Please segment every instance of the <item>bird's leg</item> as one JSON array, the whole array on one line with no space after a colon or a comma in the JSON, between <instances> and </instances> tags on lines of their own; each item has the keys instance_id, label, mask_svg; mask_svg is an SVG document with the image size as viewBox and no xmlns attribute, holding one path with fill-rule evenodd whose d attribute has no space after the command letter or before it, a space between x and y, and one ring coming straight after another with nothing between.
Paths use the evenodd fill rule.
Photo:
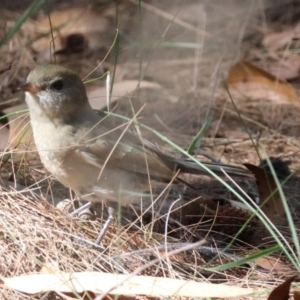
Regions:
<instances>
[{"instance_id":1,"label":"bird's leg","mask_svg":"<svg viewBox=\"0 0 300 300\"><path fill-rule=\"evenodd\" d=\"M99 245L100 244L108 229L110 225L114 219L116 215L116 209L113 204L109 204L108 211L109 216L104 225L97 238L95 242L95 244ZM79 214L92 206L92 204L91 202L87 202L87 203L83 205L69 214L68 215L69 218L73 217L77 214Z\"/></svg>"},{"instance_id":2,"label":"bird's leg","mask_svg":"<svg viewBox=\"0 0 300 300\"><path fill-rule=\"evenodd\" d=\"M114 219L116 215L116 209L114 207L110 206L109 205L108 210L109 216L104 225L97 238L95 242L95 244L99 245L100 244L108 229L110 225Z\"/></svg>"},{"instance_id":3,"label":"bird's leg","mask_svg":"<svg viewBox=\"0 0 300 300\"><path fill-rule=\"evenodd\" d=\"M87 202L87 203L83 205L77 209L73 211L74 212L68 214L68 217L71 218L75 216L77 214L79 214L85 210L91 207L92 203L91 202Z\"/></svg>"}]
</instances>

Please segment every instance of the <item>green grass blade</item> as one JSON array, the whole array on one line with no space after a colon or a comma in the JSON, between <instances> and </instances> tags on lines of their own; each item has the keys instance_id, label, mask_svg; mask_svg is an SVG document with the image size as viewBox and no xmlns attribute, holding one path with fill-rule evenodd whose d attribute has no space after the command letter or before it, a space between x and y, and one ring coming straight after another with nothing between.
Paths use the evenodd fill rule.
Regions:
<instances>
[{"instance_id":1,"label":"green grass blade","mask_svg":"<svg viewBox=\"0 0 300 300\"><path fill-rule=\"evenodd\" d=\"M269 255L280 250L281 250L279 245L275 245L275 246L269 248L255 253L249 256L236 261L224 264L219 266L208 268L203 268L207 271L218 271L218 272L233 268L251 262L256 259L263 256Z\"/></svg>"},{"instance_id":2,"label":"green grass blade","mask_svg":"<svg viewBox=\"0 0 300 300\"><path fill-rule=\"evenodd\" d=\"M188 148L187 151L189 154L192 154L193 151L197 146L199 142L203 136L210 124L212 119L210 118L207 119L204 124L191 143Z\"/></svg>"}]
</instances>

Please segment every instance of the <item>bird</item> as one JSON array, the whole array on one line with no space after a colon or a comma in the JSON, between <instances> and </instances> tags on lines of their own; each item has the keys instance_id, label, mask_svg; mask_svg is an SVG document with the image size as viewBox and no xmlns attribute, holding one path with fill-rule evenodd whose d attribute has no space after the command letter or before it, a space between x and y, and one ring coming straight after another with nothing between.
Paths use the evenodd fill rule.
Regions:
<instances>
[{"instance_id":1,"label":"bird","mask_svg":"<svg viewBox=\"0 0 300 300\"><path fill-rule=\"evenodd\" d=\"M109 216L95 243L100 244L110 223L114 219L118 205L125 206L140 202L142 197L147 197L149 189L149 178L152 186L166 184L172 181L175 177L180 181L180 175L185 173L202 175L208 172L198 164L188 158L178 158L162 150L155 144L142 138L136 131L133 124L126 123L116 126L114 120L115 116L105 112L93 110L89 103L84 83L77 73L66 67L54 65L37 66L30 72L25 83L18 88L26 93L25 99L29 109L30 120L34 139L41 161L46 169L60 182L77 193L80 197L88 202L85 207L97 202L107 201L109 209ZM212 171L222 175L226 172L231 175L242 176L249 176L249 171L244 168L217 163L206 163L202 164Z\"/></svg>"}]
</instances>

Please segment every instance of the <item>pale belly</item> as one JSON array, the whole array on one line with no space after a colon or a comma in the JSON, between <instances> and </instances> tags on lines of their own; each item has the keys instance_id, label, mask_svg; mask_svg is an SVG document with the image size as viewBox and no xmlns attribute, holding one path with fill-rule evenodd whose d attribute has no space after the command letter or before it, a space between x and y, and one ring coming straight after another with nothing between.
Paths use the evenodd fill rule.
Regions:
<instances>
[{"instance_id":1,"label":"pale belly","mask_svg":"<svg viewBox=\"0 0 300 300\"><path fill-rule=\"evenodd\" d=\"M89 164L78 158L76 151L66 152L63 158L60 151L59 155L54 151L43 151L41 158L42 161L47 170L63 184L73 190L80 195L82 199L93 202L98 202L107 200L115 202L119 202L122 206L137 203L147 195L143 192L148 189L144 185L144 179L141 183L138 177L129 173L114 169L113 170L106 166L105 170L101 174L101 169Z\"/></svg>"},{"instance_id":2,"label":"pale belly","mask_svg":"<svg viewBox=\"0 0 300 300\"><path fill-rule=\"evenodd\" d=\"M66 139L68 136L65 131L69 128L55 132L53 127L48 129L52 134L51 139L48 139L47 128L43 127L43 132L39 132L39 127L35 126L37 132L34 132L35 140L40 156L42 162L47 170L63 184L67 187L73 190L85 200L93 202L98 202L107 200L111 201L118 202L122 205L127 205L139 202L141 198L145 196L144 191L149 189L147 185L145 188L145 179L128 172L116 169L111 169L107 165L100 176L101 171L100 167L88 162L80 153L77 146L67 146L72 144L70 140Z\"/></svg>"}]
</instances>

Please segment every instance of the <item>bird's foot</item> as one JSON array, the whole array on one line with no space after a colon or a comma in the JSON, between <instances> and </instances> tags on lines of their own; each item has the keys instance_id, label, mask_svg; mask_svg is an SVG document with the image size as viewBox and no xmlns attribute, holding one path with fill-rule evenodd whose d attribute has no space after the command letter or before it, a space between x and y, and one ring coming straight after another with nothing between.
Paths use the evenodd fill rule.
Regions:
<instances>
[{"instance_id":1,"label":"bird's foot","mask_svg":"<svg viewBox=\"0 0 300 300\"><path fill-rule=\"evenodd\" d=\"M96 245L99 245L102 241L110 225L113 221L115 217L116 213L115 209L111 207L108 208L109 216L103 227L98 236L95 242Z\"/></svg>"}]
</instances>

